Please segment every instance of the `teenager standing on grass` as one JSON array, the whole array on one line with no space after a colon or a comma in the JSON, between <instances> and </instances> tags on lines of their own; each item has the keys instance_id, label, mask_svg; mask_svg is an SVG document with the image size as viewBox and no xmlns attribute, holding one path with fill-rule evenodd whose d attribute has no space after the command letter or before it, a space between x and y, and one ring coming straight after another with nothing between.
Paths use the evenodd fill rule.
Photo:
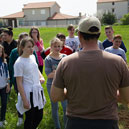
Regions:
<instances>
[{"instance_id":1,"label":"teenager standing on grass","mask_svg":"<svg viewBox=\"0 0 129 129\"><path fill-rule=\"evenodd\" d=\"M45 104L45 98L43 89L41 85L45 81L44 78L38 68L34 55L32 55L33 51L34 43L32 39L30 38L25 38L24 40L23 38L20 44L20 56L16 61L14 65L14 75L16 78L19 93L18 96L18 102L16 105L17 110L22 114L25 112L25 116L24 129L36 129L42 119L43 115L43 108Z\"/></svg>"},{"instance_id":2,"label":"teenager standing on grass","mask_svg":"<svg viewBox=\"0 0 129 129\"><path fill-rule=\"evenodd\" d=\"M73 35L75 34L75 28L71 23L67 28L67 30L69 34L66 38L66 43L65 44L73 49L73 52L75 52L79 50L80 40L79 42L78 36Z\"/></svg>"},{"instance_id":3,"label":"teenager standing on grass","mask_svg":"<svg viewBox=\"0 0 129 129\"><path fill-rule=\"evenodd\" d=\"M5 62L4 55L4 49L2 45L0 45L0 90L1 104L0 120L0 127L3 127L5 122L5 117L7 105L7 94L10 90L9 80L8 71L7 63Z\"/></svg>"},{"instance_id":4,"label":"teenager standing on grass","mask_svg":"<svg viewBox=\"0 0 129 129\"><path fill-rule=\"evenodd\" d=\"M114 30L113 30L112 26L106 26L105 29L105 34L107 38L108 39L104 40L102 44L104 49L107 49L105 48L109 47L113 45L112 41L113 41L114 34ZM122 40L120 47L121 48L125 51L126 54L127 50Z\"/></svg>"},{"instance_id":5,"label":"teenager standing on grass","mask_svg":"<svg viewBox=\"0 0 129 129\"><path fill-rule=\"evenodd\" d=\"M22 39L29 36L28 33L24 32L20 34L19 33L18 43L17 44L17 48L15 48L11 51L10 56L9 65L10 79L10 83L14 85L14 88L18 96L18 90L17 86L16 79L14 76L14 64L19 56L20 52L20 43ZM21 115L18 111L18 119L17 126L20 126L23 122L23 115ZM35 50L33 53L35 56L37 64L38 64L38 61L37 56Z\"/></svg>"},{"instance_id":6,"label":"teenager standing on grass","mask_svg":"<svg viewBox=\"0 0 129 129\"><path fill-rule=\"evenodd\" d=\"M58 65L62 58L66 56L65 54L61 54L60 51L62 48L61 49L62 45L62 42L59 40L61 39L55 38L52 40L51 41L51 46L50 44L51 50L51 51L49 55L45 58L45 73L46 73L48 78L47 83L47 90L50 98L50 93L50 92L53 79L54 75L55 77L55 72ZM55 125L56 129L60 129L60 127L61 129L59 120L58 107L58 102L54 103L51 101L51 97L50 99L51 103L52 111L52 115ZM66 101L61 101L61 104L63 108L64 116L64 125L66 122Z\"/></svg>"},{"instance_id":7,"label":"teenager standing on grass","mask_svg":"<svg viewBox=\"0 0 129 129\"><path fill-rule=\"evenodd\" d=\"M73 53L73 49L70 47L66 45L65 46L66 36L64 34L60 33L59 33L55 36L58 38L63 42L61 51L59 52L67 55L69 55ZM46 50L41 53L42 58L45 59L47 55L49 55L51 50L50 49L52 48L48 47Z\"/></svg>"},{"instance_id":8,"label":"teenager standing on grass","mask_svg":"<svg viewBox=\"0 0 129 129\"><path fill-rule=\"evenodd\" d=\"M40 33L38 28L34 27L33 26L30 30L29 34L30 36L34 41L34 49L36 52L38 58L39 66L38 66L41 73L43 72L43 60L41 56L41 52L42 52L44 48L43 41L40 37Z\"/></svg>"},{"instance_id":9,"label":"teenager standing on grass","mask_svg":"<svg viewBox=\"0 0 129 129\"><path fill-rule=\"evenodd\" d=\"M7 65L9 62L10 54L12 50L13 49L17 47L17 43L13 38L13 31L11 30L14 30L10 27L8 28L3 30L3 33L2 33L4 41L3 44L5 55L6 60L7 58Z\"/></svg>"},{"instance_id":10,"label":"teenager standing on grass","mask_svg":"<svg viewBox=\"0 0 129 129\"><path fill-rule=\"evenodd\" d=\"M115 54L122 57L126 63L126 55L124 50L120 48L120 46L122 42L122 36L118 34L119 35L115 35L112 42L113 42L113 46L111 46L105 49L105 51Z\"/></svg>"}]
</instances>

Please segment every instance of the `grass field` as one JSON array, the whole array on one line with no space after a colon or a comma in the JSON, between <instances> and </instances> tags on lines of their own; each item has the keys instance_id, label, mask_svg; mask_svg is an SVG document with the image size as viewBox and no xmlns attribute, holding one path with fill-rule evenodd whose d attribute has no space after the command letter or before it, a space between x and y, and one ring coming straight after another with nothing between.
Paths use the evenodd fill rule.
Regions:
<instances>
[{"instance_id":1,"label":"grass field","mask_svg":"<svg viewBox=\"0 0 129 129\"><path fill-rule=\"evenodd\" d=\"M19 127L16 127L17 120L18 118L16 109L15 105L17 101L17 98L15 93L13 89L13 87L9 98L7 111L6 115L6 119L8 123L5 127L5 129L23 129L23 126ZM51 116L51 110L50 103L48 95L46 88L46 81L43 85L45 91L45 95L47 99L47 102L44 109L44 114L43 119L40 125L39 124L39 129L54 129L54 125ZM67 31L66 28L40 28L40 33L42 40L43 38L45 48L47 48L49 45L50 40L58 33L60 32L65 34L66 35L67 35ZM114 26L115 34L121 34L123 38L123 40L128 51L129 49L128 43L129 41L129 26ZM17 28L15 29L14 30L14 39L17 39L19 34L22 32L29 32L29 29L21 28ZM62 129L63 129L63 114L62 109L60 106L59 112L60 118ZM101 36L100 37L100 41L103 41L106 37L104 33L104 26L102 26ZM120 121L119 125L120 127L120 129L128 129L125 127L125 123L124 121ZM128 64L129 62L129 52L126 53L127 59ZM45 73L43 71L43 75L47 81ZM119 110L121 110L120 108Z\"/></svg>"}]
</instances>

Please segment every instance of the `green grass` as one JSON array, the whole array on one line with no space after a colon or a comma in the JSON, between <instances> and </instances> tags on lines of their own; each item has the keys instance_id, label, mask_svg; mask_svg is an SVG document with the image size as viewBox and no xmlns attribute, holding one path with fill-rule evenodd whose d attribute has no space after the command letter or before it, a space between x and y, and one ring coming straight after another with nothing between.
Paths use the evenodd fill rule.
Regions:
<instances>
[{"instance_id":1,"label":"green grass","mask_svg":"<svg viewBox=\"0 0 129 129\"><path fill-rule=\"evenodd\" d=\"M15 105L17 100L16 94L13 87L9 98L7 110L6 117L6 119L8 123L5 127L5 129L23 129L23 126L19 127L16 127L17 120L18 118L16 109ZM54 125L53 121L51 117L51 107L50 103L49 98L46 87L46 81L43 85L45 91L45 95L47 100L46 106L45 104L43 119L39 126L39 129L54 129ZM56 34L60 32L65 34L66 36L68 35L67 30L66 28L38 28L40 29L40 33L42 40L43 38L45 48L47 48L49 45L50 40L54 37L55 37ZM123 40L127 49L128 51L129 49L129 44L128 46L129 38L129 26L114 26L115 34L121 34L123 38ZM14 39L17 39L19 34L22 32L29 32L30 29L28 28L15 28L14 31ZM60 105L59 112L59 113L61 124L62 129L63 129L63 112L61 107ZM106 40L105 39L106 37L104 33L104 26L102 26L101 36L100 37L100 41ZM124 127L125 123L121 121L120 124L120 129L127 129ZM129 52L126 53L127 59L128 64L129 62ZM47 78L44 72L43 73L43 74L46 80L47 80Z\"/></svg>"}]
</instances>

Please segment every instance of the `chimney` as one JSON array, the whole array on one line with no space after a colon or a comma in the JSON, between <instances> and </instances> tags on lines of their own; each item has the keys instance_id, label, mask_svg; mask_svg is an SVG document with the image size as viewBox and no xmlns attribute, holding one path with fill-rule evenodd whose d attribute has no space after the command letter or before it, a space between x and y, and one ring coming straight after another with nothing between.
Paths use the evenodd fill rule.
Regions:
<instances>
[{"instance_id":1,"label":"chimney","mask_svg":"<svg viewBox=\"0 0 129 129\"><path fill-rule=\"evenodd\" d=\"M25 7L27 4L22 5Z\"/></svg>"},{"instance_id":2,"label":"chimney","mask_svg":"<svg viewBox=\"0 0 129 129\"><path fill-rule=\"evenodd\" d=\"M79 17L83 16L82 15L81 11L80 13L79 11Z\"/></svg>"}]
</instances>

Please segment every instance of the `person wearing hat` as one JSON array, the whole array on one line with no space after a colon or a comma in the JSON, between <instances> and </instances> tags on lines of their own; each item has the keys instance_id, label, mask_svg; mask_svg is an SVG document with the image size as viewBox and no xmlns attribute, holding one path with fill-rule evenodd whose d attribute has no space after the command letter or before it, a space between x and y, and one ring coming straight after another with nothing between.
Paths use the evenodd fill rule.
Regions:
<instances>
[{"instance_id":1,"label":"person wearing hat","mask_svg":"<svg viewBox=\"0 0 129 129\"><path fill-rule=\"evenodd\" d=\"M119 101L124 101L125 103L129 103L129 71L125 62L122 58L116 55L100 50L97 43L99 37L101 32L101 26L100 22L97 18L92 16L93 17L88 17L84 19L79 23L78 30L78 34L80 42L83 48L82 51L75 53L63 58L59 64L56 71L51 89L51 98L53 102L61 101L67 99L68 102L67 107L66 115L68 116L68 120L66 125L66 129L119 129L118 124L118 120L117 103L119 97ZM119 89L119 96L116 94Z\"/></svg>"}]
</instances>

